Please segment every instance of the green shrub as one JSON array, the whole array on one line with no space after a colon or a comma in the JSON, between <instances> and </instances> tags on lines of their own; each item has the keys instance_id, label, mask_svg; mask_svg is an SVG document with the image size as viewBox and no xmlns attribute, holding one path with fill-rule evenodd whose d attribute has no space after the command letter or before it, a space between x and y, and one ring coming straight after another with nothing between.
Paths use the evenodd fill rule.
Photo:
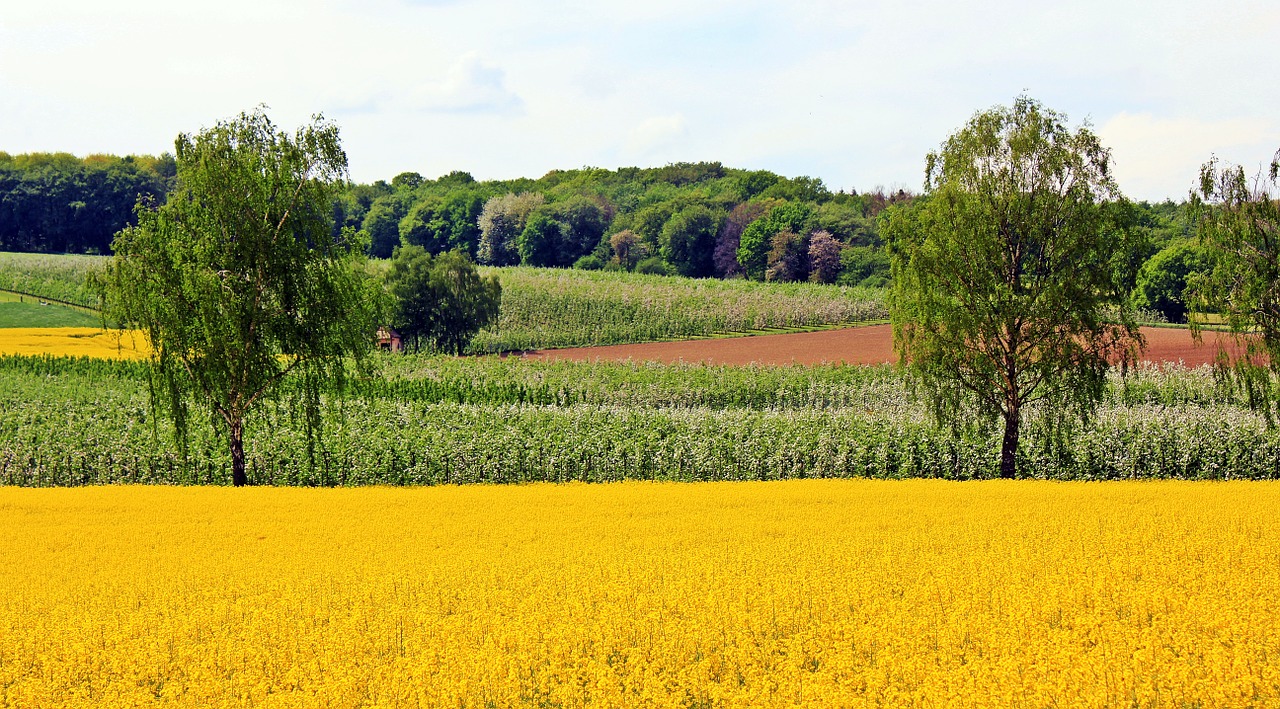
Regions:
<instances>
[{"instance_id":1,"label":"green shrub","mask_svg":"<svg viewBox=\"0 0 1280 709\"><path fill-rule=\"evenodd\" d=\"M1211 267L1209 257L1202 248L1190 241L1178 241L1164 248L1145 262L1140 270L1132 300L1135 307L1161 313L1170 323L1186 323L1188 310L1188 283L1197 276L1208 272Z\"/></svg>"},{"instance_id":2,"label":"green shrub","mask_svg":"<svg viewBox=\"0 0 1280 709\"><path fill-rule=\"evenodd\" d=\"M667 276L672 275L672 269L660 257L649 257L639 262L635 268L635 272L641 274Z\"/></svg>"}]
</instances>

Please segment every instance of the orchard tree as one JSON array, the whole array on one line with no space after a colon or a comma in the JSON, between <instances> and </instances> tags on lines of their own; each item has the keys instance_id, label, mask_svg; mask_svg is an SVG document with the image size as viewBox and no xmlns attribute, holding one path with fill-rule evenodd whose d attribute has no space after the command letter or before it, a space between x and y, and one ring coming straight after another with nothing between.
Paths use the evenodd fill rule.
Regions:
<instances>
[{"instance_id":1,"label":"orchard tree","mask_svg":"<svg viewBox=\"0 0 1280 709\"><path fill-rule=\"evenodd\" d=\"M229 441L234 486L247 484L243 442L246 419L263 399L276 393L286 377L296 376L295 403L304 409L309 439L318 427L321 384L345 378L349 355L360 356L369 350L376 322L377 284L365 277L362 267L366 236L347 227L335 238L331 231L331 199L347 178L347 162L335 126L318 117L292 134L280 131L260 108L196 134L182 134L176 139L177 189L162 207L139 202L137 225L118 232L112 246L115 253L102 283L108 312L126 326L142 329L149 341L153 399L171 414L179 441L185 450L189 404L207 407Z\"/></svg>"},{"instance_id":2,"label":"orchard tree","mask_svg":"<svg viewBox=\"0 0 1280 709\"><path fill-rule=\"evenodd\" d=\"M890 302L896 350L929 397L938 420L957 424L972 420L1003 423L999 475L1015 478L1022 420L1028 407L1037 404L1047 426L1087 416L1103 394L1109 362L1134 360L1142 341L1127 300L1136 276L1127 256L1135 249L1128 208L1112 177L1109 152L1086 126L1072 132L1064 125L1065 117L1024 96L1012 105L979 113L926 159L925 198L911 206L888 210L885 231L894 271Z\"/></svg>"},{"instance_id":3,"label":"orchard tree","mask_svg":"<svg viewBox=\"0 0 1280 709\"><path fill-rule=\"evenodd\" d=\"M813 232L809 240L808 257L810 268L809 279L814 282L825 283L834 283L841 269L841 243L825 230Z\"/></svg>"},{"instance_id":4,"label":"orchard tree","mask_svg":"<svg viewBox=\"0 0 1280 709\"><path fill-rule=\"evenodd\" d=\"M1244 389L1252 406L1266 410L1268 421L1274 421L1275 409L1280 406L1280 390L1276 383L1280 376L1280 151L1276 152L1268 168L1249 179L1240 166L1220 167L1215 158L1202 166L1199 188L1191 194L1192 211L1202 244L1214 260L1210 273L1193 285L1203 307L1221 312L1244 349L1244 355L1229 363L1236 380Z\"/></svg>"}]
</instances>

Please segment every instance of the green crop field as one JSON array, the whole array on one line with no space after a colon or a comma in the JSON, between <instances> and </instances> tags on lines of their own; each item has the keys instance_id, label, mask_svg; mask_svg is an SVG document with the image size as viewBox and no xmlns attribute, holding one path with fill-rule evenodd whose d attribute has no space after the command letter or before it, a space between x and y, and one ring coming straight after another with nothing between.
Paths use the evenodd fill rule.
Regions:
<instances>
[{"instance_id":1,"label":"green crop field","mask_svg":"<svg viewBox=\"0 0 1280 709\"><path fill-rule=\"evenodd\" d=\"M375 373L354 383L345 399L328 401L323 434L309 454L302 420L286 403L269 401L248 424L248 469L252 483L289 485L417 484L625 479L728 480L810 477L933 477L963 479L994 476L1000 440L994 431L940 429L899 370L889 367L750 367L529 361L514 357L438 357L380 356ZM227 446L205 417L195 422L186 452L175 445L167 418L151 410L143 364L44 357L0 357L0 483L38 486L130 482L226 484L230 479ZM768 328L814 327L884 318L884 291L830 286L719 281L566 270L495 268L505 287L500 323L479 335L472 350L483 352L697 337ZM1048 431L1031 415L1024 437L1019 467L1028 476L1056 479L1172 478L1272 478L1280 468L1280 434L1207 369L1151 368L1114 376L1104 403L1090 423ZM6 289L89 303L86 281L102 258L0 254ZM46 325L54 313L82 315L71 309L12 302L0 305L0 322Z\"/></svg>"},{"instance_id":2,"label":"green crop field","mask_svg":"<svg viewBox=\"0 0 1280 709\"><path fill-rule=\"evenodd\" d=\"M471 346L474 352L494 352L554 347L567 347L706 337L719 333L743 332L771 328L797 328L870 321L887 318L884 290L803 283L764 283L741 280L693 279L625 273L515 267L482 271L497 274L503 286L503 300L498 324L479 333Z\"/></svg>"},{"instance_id":3,"label":"green crop field","mask_svg":"<svg viewBox=\"0 0 1280 709\"><path fill-rule=\"evenodd\" d=\"M97 305L97 299L87 282L90 274L100 272L108 258L100 256L21 253L0 252L0 290L20 292L92 307Z\"/></svg>"},{"instance_id":4,"label":"green crop field","mask_svg":"<svg viewBox=\"0 0 1280 709\"><path fill-rule=\"evenodd\" d=\"M691 365L549 362L494 358L387 357L381 375L359 383L344 402L328 404L323 436L309 458L302 423L284 403L268 402L250 425L247 448L250 482L281 485L418 484L632 479L729 480L816 477L931 477L965 479L995 475L999 446L995 432L957 432L935 426L898 371L888 367L740 368ZM228 484L230 467L225 443L203 419L195 424L186 458L173 443L168 422L151 411L141 363L42 358L0 357L0 483L33 486L131 482ZM1148 368L1113 380L1105 402L1089 424L1051 433L1029 423L1019 468L1028 476L1055 479L1174 478L1202 479L1274 478L1280 468L1280 435L1205 370Z\"/></svg>"}]
</instances>

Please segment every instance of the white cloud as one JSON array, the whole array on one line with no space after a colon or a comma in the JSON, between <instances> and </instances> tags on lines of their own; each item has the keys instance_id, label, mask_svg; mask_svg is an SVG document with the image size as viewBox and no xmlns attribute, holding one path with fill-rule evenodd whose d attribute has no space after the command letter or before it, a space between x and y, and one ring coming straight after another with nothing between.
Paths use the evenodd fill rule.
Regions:
<instances>
[{"instance_id":1,"label":"white cloud","mask_svg":"<svg viewBox=\"0 0 1280 709\"><path fill-rule=\"evenodd\" d=\"M1259 118L1242 118L1210 121L1193 118L1162 118L1149 113L1120 112L1096 129L1103 143L1112 149L1116 179L1123 191L1139 199L1183 199L1195 184L1200 166L1214 154L1227 163L1244 165L1249 172L1261 161L1269 159L1280 145L1280 126Z\"/></svg>"},{"instance_id":2,"label":"white cloud","mask_svg":"<svg viewBox=\"0 0 1280 709\"><path fill-rule=\"evenodd\" d=\"M670 115L656 116L646 119L630 131L626 144L626 153L638 157L648 157L668 151L687 135L687 122L681 114Z\"/></svg>"},{"instance_id":3,"label":"white cloud","mask_svg":"<svg viewBox=\"0 0 1280 709\"><path fill-rule=\"evenodd\" d=\"M512 115L521 113L524 108L524 100L505 86L505 73L502 69L482 61L477 52L469 52L456 61L441 80L426 84L417 90L410 101L411 106L422 110L452 113L478 113Z\"/></svg>"}]
</instances>

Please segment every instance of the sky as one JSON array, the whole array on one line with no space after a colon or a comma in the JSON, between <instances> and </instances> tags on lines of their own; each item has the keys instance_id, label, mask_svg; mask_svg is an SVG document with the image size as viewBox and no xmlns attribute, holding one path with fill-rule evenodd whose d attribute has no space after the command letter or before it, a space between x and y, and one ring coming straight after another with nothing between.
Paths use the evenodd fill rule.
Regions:
<instances>
[{"instance_id":1,"label":"sky","mask_svg":"<svg viewBox=\"0 0 1280 709\"><path fill-rule=\"evenodd\" d=\"M1065 115L1072 127L1088 123L1111 151L1118 185L1132 199L1184 199L1210 155L1254 172L1280 149L1280 82L1275 81L1275 47L1280 34L1280 2L1267 1L951 1L747 0L508 0L221 0L214 2L59 0L5 2L0 7L0 151L140 154L172 151L174 138L263 104L277 125L293 129L319 112L339 126L354 181L369 182L413 170L429 178L464 169L480 180L540 176L553 169L662 165L685 161L720 161L726 166L821 178L830 189L922 188L925 157L976 113L1024 94Z\"/></svg>"}]
</instances>

